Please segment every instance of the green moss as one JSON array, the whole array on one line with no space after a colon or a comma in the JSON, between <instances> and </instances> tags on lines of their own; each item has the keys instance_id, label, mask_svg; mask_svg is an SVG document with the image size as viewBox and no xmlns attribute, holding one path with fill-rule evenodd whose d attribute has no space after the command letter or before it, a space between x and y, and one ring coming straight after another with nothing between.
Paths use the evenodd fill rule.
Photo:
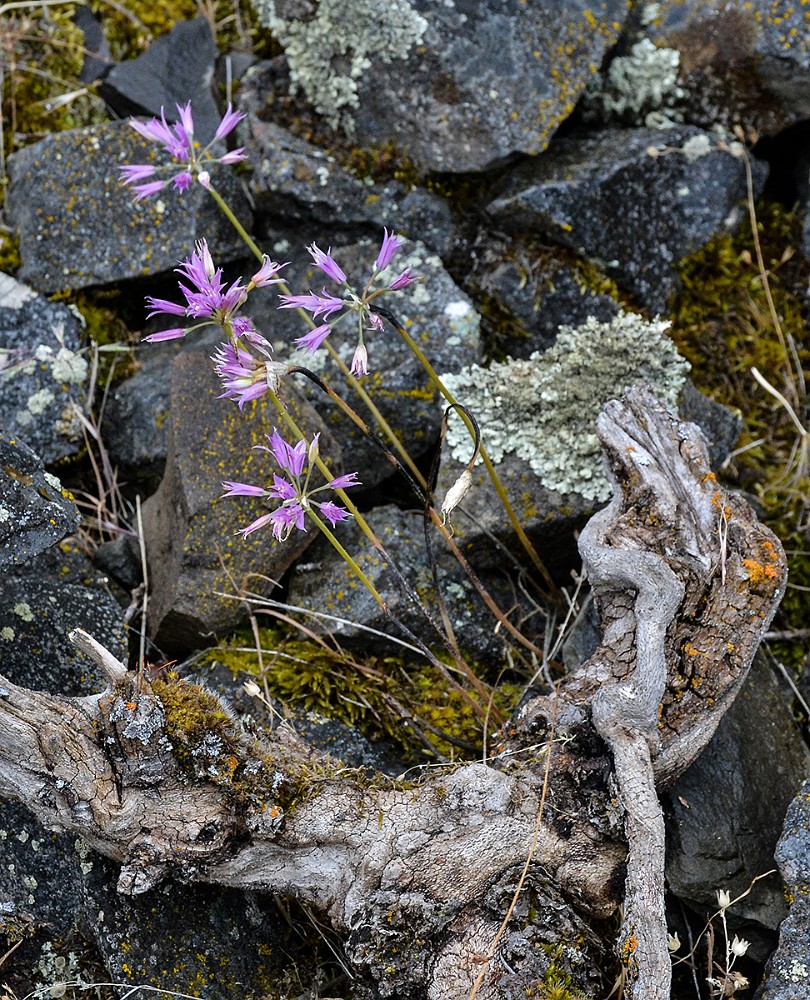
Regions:
<instances>
[{"instance_id":1,"label":"green moss","mask_svg":"<svg viewBox=\"0 0 810 1000\"><path fill-rule=\"evenodd\" d=\"M2 232L0 235L0 272L14 275L21 264L21 260L19 250L19 239L16 234L8 232ZM0 203L2 203L2 196L0 193Z\"/></svg>"},{"instance_id":2,"label":"green moss","mask_svg":"<svg viewBox=\"0 0 810 1000\"><path fill-rule=\"evenodd\" d=\"M360 730L371 739L386 737L395 741L409 754L417 750L424 756L426 747L403 720L411 719L442 756L458 755L457 743L476 748L482 745L483 723L488 706L472 706L460 689L448 684L437 669L427 664L410 662L401 656L366 656L358 660L279 628L260 629L260 642L265 651L263 680L272 696L285 704L334 718ZM240 633L227 644L209 652L208 660L222 663L235 673L260 674L256 653L244 651L254 640ZM522 689L517 683L502 683L493 694L493 708L506 713L514 707Z\"/></svg>"},{"instance_id":3,"label":"green moss","mask_svg":"<svg viewBox=\"0 0 810 1000\"><path fill-rule=\"evenodd\" d=\"M796 428L785 410L756 381L750 371L755 366L772 385L785 392L795 381L773 326L763 284L757 267L750 225L744 224L736 235L723 234L681 264L683 288L674 306L673 339L692 365L695 384L719 401L743 412L746 427L739 447L748 449L737 455L730 470L744 489L758 498L764 520L780 538L788 553L791 585L810 587L810 541L805 528L810 496L810 476L791 467L791 454L797 440ZM794 338L805 373L810 369L804 297L810 278L810 267L797 250L801 238L799 214L775 203L763 202L757 206L758 230L775 308L785 332ZM806 593L789 586L780 611L780 629L803 628L806 614ZM807 427L810 420L810 402L797 386L799 417ZM789 646L780 651L794 661L801 656L801 647Z\"/></svg>"}]
</instances>

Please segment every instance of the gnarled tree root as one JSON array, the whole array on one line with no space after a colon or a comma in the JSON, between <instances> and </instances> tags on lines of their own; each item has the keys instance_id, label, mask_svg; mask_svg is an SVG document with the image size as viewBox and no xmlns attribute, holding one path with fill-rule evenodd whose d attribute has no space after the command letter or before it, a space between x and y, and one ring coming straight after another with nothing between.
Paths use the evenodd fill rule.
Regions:
<instances>
[{"instance_id":1,"label":"gnarled tree root","mask_svg":"<svg viewBox=\"0 0 810 1000\"><path fill-rule=\"evenodd\" d=\"M146 892L165 877L208 881L296 897L317 906L346 938L348 954L384 995L465 1000L484 963L488 965L479 1000L504 996L500 983L509 975L528 986L543 971L524 946L486 957L499 922L491 903L521 868L533 839L541 799L546 753L552 752L546 801L530 876L550 900L549 915L588 936L578 913L605 917L625 898L620 951L631 997L668 997L669 965L663 916L663 825L655 788L677 777L702 751L740 686L784 588L785 564L780 546L741 499L726 495L715 482L699 431L678 421L644 388L605 408L598 427L618 489L615 499L587 525L580 544L601 617L602 643L593 657L563 680L555 697L540 695L527 701L502 734L501 755L487 763L465 764L410 785L355 774L309 747L287 727L248 738L203 689L179 681L150 684L145 675L131 673L83 632L72 638L97 660L109 680L104 693L78 700L21 689L0 677L0 795L22 800L46 826L77 832L95 849L121 862L120 891ZM180 725L195 705L214 728L192 744ZM550 720L556 711L556 740L549 742Z\"/></svg>"}]
</instances>

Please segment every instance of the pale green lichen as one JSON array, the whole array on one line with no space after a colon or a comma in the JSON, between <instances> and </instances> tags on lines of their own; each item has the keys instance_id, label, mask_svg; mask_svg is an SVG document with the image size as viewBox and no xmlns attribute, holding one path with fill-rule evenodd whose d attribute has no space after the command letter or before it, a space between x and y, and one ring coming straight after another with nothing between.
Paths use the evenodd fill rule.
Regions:
<instances>
[{"instance_id":1,"label":"pale green lichen","mask_svg":"<svg viewBox=\"0 0 810 1000\"><path fill-rule=\"evenodd\" d=\"M618 121L625 124L666 127L683 120L677 106L685 95L685 91L677 85L680 66L680 54L677 49L659 48L649 38L643 38L632 46L628 55L614 58L605 74L596 74L583 95L583 112L587 118L608 122Z\"/></svg>"},{"instance_id":2,"label":"pale green lichen","mask_svg":"<svg viewBox=\"0 0 810 1000\"><path fill-rule=\"evenodd\" d=\"M595 421L605 403L635 384L646 381L665 404L674 408L690 367L666 334L669 322L657 320L650 322L635 314L621 313L608 323L591 318L577 328L561 326L556 343L544 353L533 353L529 359L492 363L487 370L475 365L441 378L457 400L469 408L480 424L483 443L495 464L511 453L522 459L546 487L563 493L574 492L589 500L601 501L610 497L611 487L603 469L602 453L595 429ZM459 418L451 418L446 442L454 459L467 462L471 448L468 433Z\"/></svg>"},{"instance_id":3,"label":"pale green lichen","mask_svg":"<svg viewBox=\"0 0 810 1000\"><path fill-rule=\"evenodd\" d=\"M384 5L372 0L321 0L309 19L287 20L279 16L275 0L251 0L260 22L272 32L287 56L292 84L301 88L318 112L328 117L333 124L351 128L352 118L340 109L358 106L358 81L371 65L370 55L385 62L406 58L412 47L420 43L427 27L427 21L411 7L408 0L388 0Z\"/></svg>"}]
</instances>

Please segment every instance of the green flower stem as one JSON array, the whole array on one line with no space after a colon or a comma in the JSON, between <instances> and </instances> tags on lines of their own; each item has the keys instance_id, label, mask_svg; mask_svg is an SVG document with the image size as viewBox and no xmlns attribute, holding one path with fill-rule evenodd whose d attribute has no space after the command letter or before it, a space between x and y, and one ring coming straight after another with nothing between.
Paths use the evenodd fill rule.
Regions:
<instances>
[{"instance_id":1,"label":"green flower stem","mask_svg":"<svg viewBox=\"0 0 810 1000\"><path fill-rule=\"evenodd\" d=\"M380 608L386 616L390 618L390 612L385 601L382 596L354 559L342 545L335 535L326 525L310 506L307 511L308 516L315 522L318 528L370 593Z\"/></svg>"},{"instance_id":2,"label":"green flower stem","mask_svg":"<svg viewBox=\"0 0 810 1000\"><path fill-rule=\"evenodd\" d=\"M523 529L491 460L481 443L480 453L488 474L514 530L552 595L557 594L557 588L535 548ZM458 407L458 403L443 383L419 346L401 324L394 322L395 329L426 371L431 381L449 404ZM474 441L475 433L472 423L462 409L457 410Z\"/></svg>"},{"instance_id":3,"label":"green flower stem","mask_svg":"<svg viewBox=\"0 0 810 1000\"><path fill-rule=\"evenodd\" d=\"M235 229L245 244L261 263L264 256L261 250L242 225L230 207L213 185L209 185L207 189L222 212Z\"/></svg>"},{"instance_id":4,"label":"green flower stem","mask_svg":"<svg viewBox=\"0 0 810 1000\"><path fill-rule=\"evenodd\" d=\"M424 478L407 451L360 382L352 375L348 367L331 344L326 342L325 347L352 389L364 403L377 425L389 440L411 472L424 487L425 483ZM207 188L220 209L236 230L247 246L259 261L263 261L264 254L247 232L219 192L212 185ZM306 323L313 330L316 324L305 310L297 309L297 313ZM278 286L282 294L292 294L290 289L284 281L279 281Z\"/></svg>"}]
</instances>

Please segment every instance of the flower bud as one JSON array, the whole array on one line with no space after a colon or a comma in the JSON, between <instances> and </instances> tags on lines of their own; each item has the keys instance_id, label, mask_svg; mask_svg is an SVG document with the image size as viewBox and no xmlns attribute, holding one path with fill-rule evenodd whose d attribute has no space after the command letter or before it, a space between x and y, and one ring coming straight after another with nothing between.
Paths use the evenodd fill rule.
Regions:
<instances>
[{"instance_id":1,"label":"flower bud","mask_svg":"<svg viewBox=\"0 0 810 1000\"><path fill-rule=\"evenodd\" d=\"M258 697L261 693L261 688L252 680L244 683L243 686L244 691L251 697Z\"/></svg>"},{"instance_id":2,"label":"flower bud","mask_svg":"<svg viewBox=\"0 0 810 1000\"><path fill-rule=\"evenodd\" d=\"M469 470L465 469L448 491L441 506L442 522L446 523L452 512L464 498L470 490L472 486L472 476Z\"/></svg>"}]
</instances>

